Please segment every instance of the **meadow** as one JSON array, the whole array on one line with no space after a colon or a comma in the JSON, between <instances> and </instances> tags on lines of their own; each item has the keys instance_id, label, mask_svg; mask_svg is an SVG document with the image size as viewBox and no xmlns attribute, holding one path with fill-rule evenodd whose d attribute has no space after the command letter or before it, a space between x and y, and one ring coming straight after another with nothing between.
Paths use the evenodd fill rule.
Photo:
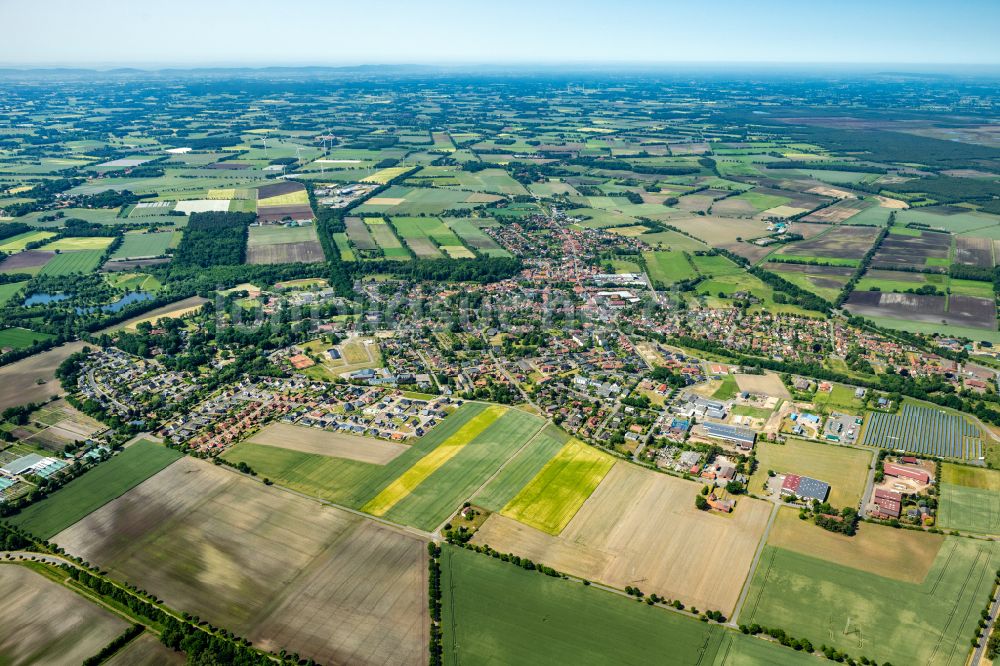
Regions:
<instances>
[{"instance_id":1,"label":"meadow","mask_svg":"<svg viewBox=\"0 0 1000 666\"><path fill-rule=\"evenodd\" d=\"M45 244L39 249L53 251L58 250L64 252L68 251L91 250L104 250L111 245L114 239L110 237L65 237Z\"/></svg>"},{"instance_id":2,"label":"meadow","mask_svg":"<svg viewBox=\"0 0 1000 666\"><path fill-rule=\"evenodd\" d=\"M938 523L941 528L988 534L1000 534L1000 472L994 470L943 463L938 516Z\"/></svg>"},{"instance_id":3,"label":"meadow","mask_svg":"<svg viewBox=\"0 0 1000 666\"><path fill-rule=\"evenodd\" d=\"M32 331L27 329L17 327L0 330L0 348L7 348L20 349L30 347L39 342L49 340L56 337L50 334Z\"/></svg>"},{"instance_id":4,"label":"meadow","mask_svg":"<svg viewBox=\"0 0 1000 666\"><path fill-rule=\"evenodd\" d=\"M80 251L66 252L58 254L49 261L40 271L40 275L63 276L75 274L88 274L98 268L104 251L98 250L82 250Z\"/></svg>"},{"instance_id":5,"label":"meadow","mask_svg":"<svg viewBox=\"0 0 1000 666\"><path fill-rule=\"evenodd\" d=\"M596 589L523 570L511 564L463 549L445 545L441 557L443 599L442 610L444 664L476 663L537 664L629 664L658 663L668 653L673 663L712 664L724 629Z\"/></svg>"},{"instance_id":6,"label":"meadow","mask_svg":"<svg viewBox=\"0 0 1000 666\"><path fill-rule=\"evenodd\" d=\"M698 276L698 271L693 265L686 252L678 251L651 251L642 254L650 279L656 284L661 284L665 286L684 280L692 279Z\"/></svg>"},{"instance_id":7,"label":"meadow","mask_svg":"<svg viewBox=\"0 0 1000 666\"><path fill-rule=\"evenodd\" d=\"M136 486L182 457L181 453L147 440L139 440L120 453L68 483L45 499L34 503L8 520L14 524L43 539L48 539Z\"/></svg>"},{"instance_id":8,"label":"meadow","mask_svg":"<svg viewBox=\"0 0 1000 666\"><path fill-rule=\"evenodd\" d=\"M128 233L123 236L123 240L121 244L112 255L110 259L131 259L163 256L171 246L174 232L168 231L150 233Z\"/></svg>"},{"instance_id":9,"label":"meadow","mask_svg":"<svg viewBox=\"0 0 1000 666\"><path fill-rule=\"evenodd\" d=\"M764 442L758 443L756 451L758 466L750 481L749 487L751 492L761 494L770 469L779 473L791 473L807 476L827 482L831 488L828 500L831 505L840 508L858 506L864 490L872 454L867 451L845 447L811 442L787 437L784 444Z\"/></svg>"}]
</instances>

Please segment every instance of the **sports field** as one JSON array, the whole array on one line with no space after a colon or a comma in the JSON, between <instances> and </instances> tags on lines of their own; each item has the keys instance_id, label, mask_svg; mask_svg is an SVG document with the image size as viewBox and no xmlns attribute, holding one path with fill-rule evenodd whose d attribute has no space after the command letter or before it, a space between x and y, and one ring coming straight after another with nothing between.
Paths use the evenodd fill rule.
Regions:
<instances>
[{"instance_id":1,"label":"sports field","mask_svg":"<svg viewBox=\"0 0 1000 666\"><path fill-rule=\"evenodd\" d=\"M944 463L942 468L941 491L938 515L938 523L941 528L988 534L1000 534L1000 471Z\"/></svg>"},{"instance_id":2,"label":"sports field","mask_svg":"<svg viewBox=\"0 0 1000 666\"><path fill-rule=\"evenodd\" d=\"M70 275L75 273L88 274L98 267L104 253L100 250L81 250L83 251L64 252L56 255L41 269L40 275L61 276Z\"/></svg>"},{"instance_id":3,"label":"sports field","mask_svg":"<svg viewBox=\"0 0 1000 666\"><path fill-rule=\"evenodd\" d=\"M0 564L0 598L4 599L0 607L0 662L6 665L37 664L79 664L99 651L128 627L127 623L111 612L28 567L10 563Z\"/></svg>"},{"instance_id":4,"label":"sports field","mask_svg":"<svg viewBox=\"0 0 1000 666\"><path fill-rule=\"evenodd\" d=\"M566 526L612 468L614 460L611 456L573 438L564 445L557 455L546 463L538 473L502 510L503 515L553 535L558 535Z\"/></svg>"},{"instance_id":5,"label":"sports field","mask_svg":"<svg viewBox=\"0 0 1000 666\"><path fill-rule=\"evenodd\" d=\"M112 259L129 259L153 257L161 256L166 253L172 242L174 232L168 231L151 233L129 233L124 235L122 243L112 255Z\"/></svg>"},{"instance_id":6,"label":"sports field","mask_svg":"<svg viewBox=\"0 0 1000 666\"><path fill-rule=\"evenodd\" d=\"M740 500L733 514L726 516L698 511L693 504L701 485L618 461L593 493L558 536L528 526L501 514L492 514L476 534L473 543L487 544L501 551L519 554L572 574L620 588L637 584L647 594L652 592L704 609L717 609L728 615L733 609L769 517L770 504L745 497Z\"/></svg>"},{"instance_id":7,"label":"sports field","mask_svg":"<svg viewBox=\"0 0 1000 666\"><path fill-rule=\"evenodd\" d=\"M442 627L445 664L650 664L655 663L712 664L725 629L715 626L599 590L527 571L513 565L460 548L445 546L442 551Z\"/></svg>"},{"instance_id":8,"label":"sports field","mask_svg":"<svg viewBox=\"0 0 1000 666\"><path fill-rule=\"evenodd\" d=\"M146 440L139 440L124 451L73 480L45 499L35 503L8 520L43 539L48 539L60 531L82 519L93 511L120 496L182 457L181 453Z\"/></svg>"},{"instance_id":9,"label":"sports field","mask_svg":"<svg viewBox=\"0 0 1000 666\"><path fill-rule=\"evenodd\" d=\"M166 603L245 636L265 651L286 649L325 664L425 664L428 630L425 542L361 517L265 485L205 461L185 457L55 537L54 541L74 554L109 570L114 578L133 583L164 599Z\"/></svg>"},{"instance_id":10,"label":"sports field","mask_svg":"<svg viewBox=\"0 0 1000 666\"><path fill-rule=\"evenodd\" d=\"M788 438L783 445L764 441L758 443L756 451L758 466L750 481L749 491L761 496L770 469L777 473L790 473L807 476L827 482L831 488L828 500L833 507L857 507L863 495L872 453L867 451Z\"/></svg>"},{"instance_id":11,"label":"sports field","mask_svg":"<svg viewBox=\"0 0 1000 666\"><path fill-rule=\"evenodd\" d=\"M765 548L739 622L746 624L756 622L766 626L778 626L794 636L807 638L816 645L827 644L857 657L863 655L881 662L960 666L966 662L970 640L993 583L994 574L1000 563L1000 544L947 536L925 578L920 582L907 582L869 572L869 563L860 557L836 561L814 557L771 545Z\"/></svg>"}]
</instances>

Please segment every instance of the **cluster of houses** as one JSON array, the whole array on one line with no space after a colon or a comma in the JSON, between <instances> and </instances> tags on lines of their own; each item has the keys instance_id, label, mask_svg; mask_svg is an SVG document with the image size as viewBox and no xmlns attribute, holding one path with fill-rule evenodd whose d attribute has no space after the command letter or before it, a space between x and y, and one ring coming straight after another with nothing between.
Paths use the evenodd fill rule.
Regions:
<instances>
[{"instance_id":1,"label":"cluster of houses","mask_svg":"<svg viewBox=\"0 0 1000 666\"><path fill-rule=\"evenodd\" d=\"M453 409L462 404L461 400L453 401L448 397L440 397L428 400L408 397L399 391L387 392L383 390L352 387L351 396L327 396L313 404L301 406L283 416L282 421L303 426L397 441L423 436L442 421Z\"/></svg>"},{"instance_id":2,"label":"cluster of houses","mask_svg":"<svg viewBox=\"0 0 1000 666\"><path fill-rule=\"evenodd\" d=\"M153 396L161 397L167 407L178 405L197 389L197 385L185 374L168 370L156 361L136 357L114 347L93 349L86 359L84 370L78 378L78 390L84 397L100 403L108 410L124 418L141 416L146 402Z\"/></svg>"}]
</instances>

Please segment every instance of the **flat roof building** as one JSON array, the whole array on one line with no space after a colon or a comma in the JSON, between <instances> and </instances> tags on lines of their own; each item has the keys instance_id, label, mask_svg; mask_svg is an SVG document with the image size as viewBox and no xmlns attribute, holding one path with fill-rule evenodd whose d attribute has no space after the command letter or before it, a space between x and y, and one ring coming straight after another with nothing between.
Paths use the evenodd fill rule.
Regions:
<instances>
[{"instance_id":1,"label":"flat roof building","mask_svg":"<svg viewBox=\"0 0 1000 666\"><path fill-rule=\"evenodd\" d=\"M810 500L816 499L821 502L825 501L829 493L830 487L826 482L821 481L808 477L792 474L787 474L782 484L781 491L781 495L793 495L801 499Z\"/></svg>"},{"instance_id":2,"label":"flat roof building","mask_svg":"<svg viewBox=\"0 0 1000 666\"><path fill-rule=\"evenodd\" d=\"M719 439L736 444L741 448L748 450L753 446L756 436L756 432L747 428L738 427L724 424L712 423L707 422L702 424L706 435L712 438Z\"/></svg>"}]
</instances>

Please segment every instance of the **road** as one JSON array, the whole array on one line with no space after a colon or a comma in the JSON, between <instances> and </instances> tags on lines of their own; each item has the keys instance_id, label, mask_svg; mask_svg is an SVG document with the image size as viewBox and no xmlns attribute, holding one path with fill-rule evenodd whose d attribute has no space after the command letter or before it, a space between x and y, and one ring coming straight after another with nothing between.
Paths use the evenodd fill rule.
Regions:
<instances>
[{"instance_id":1,"label":"road","mask_svg":"<svg viewBox=\"0 0 1000 666\"><path fill-rule=\"evenodd\" d=\"M780 499L772 498L771 501L773 505L766 527L757 547L748 573L739 597L735 606L732 616L727 624L732 627L738 627L738 619L749 592L750 587L760 560L762 552L768 540L769 535L782 504Z\"/></svg>"},{"instance_id":2,"label":"road","mask_svg":"<svg viewBox=\"0 0 1000 666\"><path fill-rule=\"evenodd\" d=\"M990 633L996 622L997 617L1000 610L1000 594L994 598L989 610L989 616L987 619L987 625L983 632L983 639L979 642L979 646L974 651L970 662L970 666L978 666L982 663L990 634Z\"/></svg>"},{"instance_id":3,"label":"road","mask_svg":"<svg viewBox=\"0 0 1000 666\"><path fill-rule=\"evenodd\" d=\"M878 461L878 451L872 451L871 463L869 469L866 485L859 509L859 515L862 520L867 516L868 510L872 495L874 483L874 478Z\"/></svg>"},{"instance_id":4,"label":"road","mask_svg":"<svg viewBox=\"0 0 1000 666\"><path fill-rule=\"evenodd\" d=\"M521 386L509 373L501 362L497 358L493 350L493 347L486 335L485 331L482 331L481 336L485 343L490 357L494 364L511 384L517 389L522 396L525 402L537 410L540 415L542 411Z\"/></svg>"}]
</instances>

